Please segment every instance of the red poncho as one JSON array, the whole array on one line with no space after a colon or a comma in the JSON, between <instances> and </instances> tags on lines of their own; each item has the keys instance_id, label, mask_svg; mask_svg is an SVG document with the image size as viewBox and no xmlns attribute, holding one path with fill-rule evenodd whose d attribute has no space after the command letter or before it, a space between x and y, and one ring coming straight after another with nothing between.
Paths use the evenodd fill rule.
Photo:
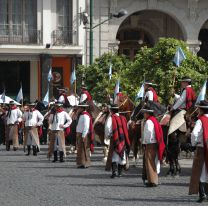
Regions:
<instances>
[{"instance_id":1,"label":"red poncho","mask_svg":"<svg viewBox=\"0 0 208 206\"><path fill-rule=\"evenodd\" d=\"M190 109L191 108L193 104L196 99L196 96L194 91L192 87L186 87L186 110Z\"/></svg>"},{"instance_id":2,"label":"red poncho","mask_svg":"<svg viewBox=\"0 0 208 206\"><path fill-rule=\"evenodd\" d=\"M147 118L152 121L154 125L155 133L156 138L158 146L158 158L161 162L163 158L164 149L165 151L165 146L163 137L163 133L162 128L158 121L157 120L154 116L150 116L152 117Z\"/></svg>"},{"instance_id":3,"label":"red poncho","mask_svg":"<svg viewBox=\"0 0 208 206\"><path fill-rule=\"evenodd\" d=\"M148 90L152 92L153 92L153 100L154 102L158 102L159 100L158 101L158 96L155 90L153 89L155 88L149 87Z\"/></svg>"},{"instance_id":4,"label":"red poncho","mask_svg":"<svg viewBox=\"0 0 208 206\"><path fill-rule=\"evenodd\" d=\"M88 103L90 101L92 101L92 97L88 91L86 90L82 90L82 93L85 94L86 94L87 98Z\"/></svg>"},{"instance_id":5,"label":"red poncho","mask_svg":"<svg viewBox=\"0 0 208 206\"><path fill-rule=\"evenodd\" d=\"M122 159L124 152L126 144L128 146L130 146L130 142L128 133L127 124L126 118L123 116L118 116L114 114L112 114L112 122L113 138L113 142L115 150Z\"/></svg>"},{"instance_id":6,"label":"red poncho","mask_svg":"<svg viewBox=\"0 0 208 206\"><path fill-rule=\"evenodd\" d=\"M204 159L206 167L207 173L208 171L208 117L204 116L200 116L199 119L201 120L203 129L203 135L204 151Z\"/></svg>"}]
</instances>

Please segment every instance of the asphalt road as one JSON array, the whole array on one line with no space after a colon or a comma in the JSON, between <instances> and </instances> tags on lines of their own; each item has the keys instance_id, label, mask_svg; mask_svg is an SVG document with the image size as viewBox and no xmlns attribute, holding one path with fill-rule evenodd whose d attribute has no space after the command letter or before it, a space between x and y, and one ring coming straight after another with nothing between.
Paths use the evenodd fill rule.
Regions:
<instances>
[{"instance_id":1,"label":"asphalt road","mask_svg":"<svg viewBox=\"0 0 208 206\"><path fill-rule=\"evenodd\" d=\"M68 206L112 206L155 205L196 205L195 201L198 196L188 196L188 186L190 177L192 160L188 159L181 160L182 170L182 174L179 178L165 177L168 168L163 168L160 177L161 186L154 188L145 188L142 183L141 176L141 164L137 167L131 166L128 172L126 172L122 178L110 179L110 172L106 172L102 161L102 152L100 148L97 148L92 156L92 167L85 169L77 169L75 162L75 155L68 155L65 163L53 163L46 159L46 148L42 150L40 154L36 157L32 156L28 157L22 151L5 151L4 146L0 146L0 206Z\"/></svg>"}]
</instances>

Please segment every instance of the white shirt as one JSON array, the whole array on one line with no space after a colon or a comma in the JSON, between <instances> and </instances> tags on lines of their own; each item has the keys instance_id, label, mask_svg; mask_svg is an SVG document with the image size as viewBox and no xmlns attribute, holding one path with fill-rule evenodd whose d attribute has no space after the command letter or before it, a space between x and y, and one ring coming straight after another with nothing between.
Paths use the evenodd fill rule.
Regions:
<instances>
[{"instance_id":1,"label":"white shirt","mask_svg":"<svg viewBox=\"0 0 208 206\"><path fill-rule=\"evenodd\" d=\"M90 117L88 115L84 114L85 115L80 115L76 129L77 134L78 133L81 133L83 138L85 138L89 132L90 126Z\"/></svg>"},{"instance_id":2,"label":"white shirt","mask_svg":"<svg viewBox=\"0 0 208 206\"><path fill-rule=\"evenodd\" d=\"M44 123L43 122L44 118L42 114L37 110L33 110L35 111L29 112L30 111L24 112L23 117L24 122L25 120L25 125L26 127L31 126L29 127L35 126L33 127L40 126Z\"/></svg>"},{"instance_id":3,"label":"white shirt","mask_svg":"<svg viewBox=\"0 0 208 206\"><path fill-rule=\"evenodd\" d=\"M49 119L50 128L53 132L53 130L58 130L63 131L64 129L65 128L69 127L71 125L72 121L71 117L64 111L60 112L59 112L54 115L55 114L50 114ZM60 128L60 125L63 125L64 127L64 128Z\"/></svg>"},{"instance_id":4,"label":"white shirt","mask_svg":"<svg viewBox=\"0 0 208 206\"><path fill-rule=\"evenodd\" d=\"M15 124L16 120L17 121L20 123L22 120L22 113L19 108L17 108L12 110L11 111L10 116L7 116L8 114L8 112L6 112L6 120L7 125L11 124Z\"/></svg>"},{"instance_id":5,"label":"white shirt","mask_svg":"<svg viewBox=\"0 0 208 206\"><path fill-rule=\"evenodd\" d=\"M192 146L204 147L203 140L203 128L201 120L197 120L194 128L191 135L191 140ZM208 114L204 115L207 117L208 117Z\"/></svg>"},{"instance_id":6,"label":"white shirt","mask_svg":"<svg viewBox=\"0 0 208 206\"><path fill-rule=\"evenodd\" d=\"M65 99L63 95L61 95L58 100L58 102L63 103L65 103Z\"/></svg>"},{"instance_id":7,"label":"white shirt","mask_svg":"<svg viewBox=\"0 0 208 206\"><path fill-rule=\"evenodd\" d=\"M148 101L153 101L153 92L151 91L147 91L145 94L144 100L145 99L146 99L147 97Z\"/></svg>"},{"instance_id":8,"label":"white shirt","mask_svg":"<svg viewBox=\"0 0 208 206\"><path fill-rule=\"evenodd\" d=\"M80 97L80 103L81 103L87 100L87 95L84 93L82 93Z\"/></svg>"},{"instance_id":9,"label":"white shirt","mask_svg":"<svg viewBox=\"0 0 208 206\"><path fill-rule=\"evenodd\" d=\"M143 144L150 144L157 143L157 141L155 135L155 130L153 122L151 120L147 120L145 123L144 128L143 140Z\"/></svg>"},{"instance_id":10,"label":"white shirt","mask_svg":"<svg viewBox=\"0 0 208 206\"><path fill-rule=\"evenodd\" d=\"M183 109L186 108L186 89L184 89L181 96L179 97L173 107L174 111L175 110L179 108ZM186 87L191 87L191 85L190 85Z\"/></svg>"}]
</instances>

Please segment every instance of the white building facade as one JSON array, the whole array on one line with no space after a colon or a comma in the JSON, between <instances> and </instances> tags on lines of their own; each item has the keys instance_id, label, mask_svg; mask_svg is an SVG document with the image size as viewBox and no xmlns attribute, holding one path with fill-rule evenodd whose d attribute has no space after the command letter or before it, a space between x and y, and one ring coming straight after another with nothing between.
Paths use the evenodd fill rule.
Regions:
<instances>
[{"instance_id":1,"label":"white building facade","mask_svg":"<svg viewBox=\"0 0 208 206\"><path fill-rule=\"evenodd\" d=\"M45 94L48 88L47 75L50 68L52 68L54 79L52 85L52 89L55 96L57 93L57 87L70 87L70 77L72 68L77 64L83 62L86 55L84 54L85 48L85 31L80 20L80 13L86 10L85 0L0 0L0 89L6 88L6 94L10 96L15 96L19 89L21 82L23 86L23 92L26 98L29 100L41 99Z\"/></svg>"},{"instance_id":2,"label":"white building facade","mask_svg":"<svg viewBox=\"0 0 208 206\"><path fill-rule=\"evenodd\" d=\"M121 9L124 9L128 11L128 15L121 18L114 18L108 22L94 29L94 46L93 48L94 58L98 57L104 53L118 49L119 54L124 54L130 58L133 59L139 48L145 45L148 46L153 46L157 42L159 38L164 37L168 38L171 37L183 40L188 43L190 50L208 60L208 0L127 0L94 0L94 16L93 21L94 25L98 24L109 17L110 14L117 12ZM89 33L87 39L86 57L89 63ZM87 11L89 14L89 6L90 0L87 0Z\"/></svg>"}]
</instances>

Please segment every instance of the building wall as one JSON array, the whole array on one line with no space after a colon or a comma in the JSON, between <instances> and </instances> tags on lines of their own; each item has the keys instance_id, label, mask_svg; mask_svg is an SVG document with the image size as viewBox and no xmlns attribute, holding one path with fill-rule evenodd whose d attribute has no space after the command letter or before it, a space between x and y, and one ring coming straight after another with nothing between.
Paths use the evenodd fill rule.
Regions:
<instances>
[{"instance_id":1,"label":"building wall","mask_svg":"<svg viewBox=\"0 0 208 206\"><path fill-rule=\"evenodd\" d=\"M208 0L144 0L106 0L94 0L94 24L98 24L108 17L109 12L113 12L118 11L122 8L128 10L128 16L123 17L118 19L113 19L106 23L94 29L94 57L97 57L104 53L109 51L109 43L116 43L116 36L120 26L125 19L133 14L138 11L153 10L160 11L171 16L180 27L183 32L184 40L189 44L191 51L196 52L199 48L199 44L198 37L200 30L202 26L208 18ZM87 53L86 57L89 59L89 49L87 49ZM89 38L87 38L87 45L89 48ZM89 0L87 8L89 14Z\"/></svg>"}]
</instances>

